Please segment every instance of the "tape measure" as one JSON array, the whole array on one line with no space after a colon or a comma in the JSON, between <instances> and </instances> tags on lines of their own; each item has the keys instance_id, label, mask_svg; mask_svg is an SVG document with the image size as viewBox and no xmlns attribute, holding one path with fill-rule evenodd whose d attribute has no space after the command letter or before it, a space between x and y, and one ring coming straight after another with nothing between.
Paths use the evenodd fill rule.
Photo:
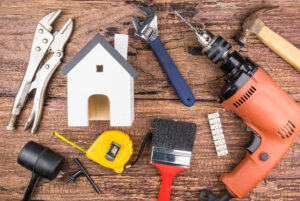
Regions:
<instances>
[{"instance_id":1,"label":"tape measure","mask_svg":"<svg viewBox=\"0 0 300 201\"><path fill-rule=\"evenodd\" d=\"M88 158L101 165L105 167L113 169L117 173L122 173L125 165L129 160L133 152L132 143L131 139L130 139L129 135L119 130L110 130L102 133L94 142L89 148L90 149L86 150L72 142L68 140L56 132L53 134L66 142L77 148L86 154L87 158Z\"/></svg>"}]
</instances>

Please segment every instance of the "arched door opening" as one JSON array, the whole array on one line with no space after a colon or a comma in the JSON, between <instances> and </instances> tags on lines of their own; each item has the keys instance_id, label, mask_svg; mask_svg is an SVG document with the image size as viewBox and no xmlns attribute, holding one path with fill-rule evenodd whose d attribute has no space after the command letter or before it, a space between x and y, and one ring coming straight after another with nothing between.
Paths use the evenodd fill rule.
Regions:
<instances>
[{"instance_id":1,"label":"arched door opening","mask_svg":"<svg viewBox=\"0 0 300 201\"><path fill-rule=\"evenodd\" d=\"M89 120L110 120L110 103L108 97L104 95L97 95L99 94L90 96L89 101L88 99L88 104Z\"/></svg>"}]
</instances>

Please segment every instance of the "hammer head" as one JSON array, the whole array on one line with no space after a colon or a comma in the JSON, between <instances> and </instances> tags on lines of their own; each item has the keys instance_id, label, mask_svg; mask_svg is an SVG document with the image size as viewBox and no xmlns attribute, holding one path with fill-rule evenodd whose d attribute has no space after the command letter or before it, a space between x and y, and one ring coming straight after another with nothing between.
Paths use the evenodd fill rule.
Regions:
<instances>
[{"instance_id":1,"label":"hammer head","mask_svg":"<svg viewBox=\"0 0 300 201\"><path fill-rule=\"evenodd\" d=\"M264 25L265 26L262 20L258 18L262 15L262 14L275 9L279 8L279 6L273 6L271 7L266 7L259 10L253 13L249 16L246 19L243 24L242 29L242 34L238 37L236 38L239 43L243 45L246 43L246 39L249 34L251 33L258 34Z\"/></svg>"},{"instance_id":2,"label":"hammer head","mask_svg":"<svg viewBox=\"0 0 300 201\"><path fill-rule=\"evenodd\" d=\"M23 148L19 154L17 160L19 164L31 171L32 171L39 176L46 178L50 180L54 179L57 175L61 169L64 158L51 150L48 148L36 143L32 141L29 141Z\"/></svg>"}]
</instances>

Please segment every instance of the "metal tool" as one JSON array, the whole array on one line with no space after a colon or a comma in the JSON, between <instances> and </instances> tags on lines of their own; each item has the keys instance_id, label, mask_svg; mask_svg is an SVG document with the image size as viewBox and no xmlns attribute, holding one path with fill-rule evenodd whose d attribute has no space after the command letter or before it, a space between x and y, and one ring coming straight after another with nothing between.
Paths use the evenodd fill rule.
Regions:
<instances>
[{"instance_id":1,"label":"metal tool","mask_svg":"<svg viewBox=\"0 0 300 201\"><path fill-rule=\"evenodd\" d=\"M261 181L265 178L284 156L292 145L298 135L300 128L300 106L284 91L276 84L268 74L248 58L244 57L235 51L231 53L229 52L231 45L224 39L220 36L214 35L207 30L205 30L197 36L198 40L205 39L205 33L209 33L205 44L200 43L202 48L204 48L204 54L214 63L221 62L221 68L226 76L226 85L219 96L219 101L223 107L237 114L244 122L247 126L247 131L252 134L252 140L247 147L246 157L229 173L225 173L221 176L221 180L225 185L227 190L220 198L208 190L201 190L200 197L200 201L227 201L234 197L242 198L248 193Z\"/></svg>"},{"instance_id":2,"label":"metal tool","mask_svg":"<svg viewBox=\"0 0 300 201\"><path fill-rule=\"evenodd\" d=\"M178 69L170 57L163 45L158 34L157 17L155 12L151 8L143 7L138 8L146 15L146 19L141 23L136 17L132 16L133 25L136 31L135 35L136 35L147 41L150 46L153 50L167 76L183 104L187 106L191 106L195 103L195 99L190 89L180 73Z\"/></svg>"},{"instance_id":3,"label":"metal tool","mask_svg":"<svg viewBox=\"0 0 300 201\"><path fill-rule=\"evenodd\" d=\"M32 176L23 198L22 201L26 201L30 200L31 195L33 191L35 184L37 181L38 177L43 177L51 180L55 179L61 170L64 159L63 157L48 148L43 146L32 141L29 141L23 148L20 152L18 156L17 162L24 167L32 172Z\"/></svg>"},{"instance_id":4,"label":"metal tool","mask_svg":"<svg viewBox=\"0 0 300 201\"><path fill-rule=\"evenodd\" d=\"M32 124L32 133L36 132L42 112L46 90L49 81L55 70L59 65L63 56L63 49L71 34L73 29L73 23L72 19L69 19L59 32L51 33L52 29L52 24L62 11L58 10L50 13L41 19L37 26L32 45L29 62L22 82L14 101L11 117L6 130L13 130L18 116L26 101L28 94L35 89L36 90L34 98L33 108L24 129L27 130ZM54 54L46 62L42 62L49 53Z\"/></svg>"},{"instance_id":5,"label":"metal tool","mask_svg":"<svg viewBox=\"0 0 300 201\"><path fill-rule=\"evenodd\" d=\"M267 46L280 56L290 64L296 68L296 69L300 70L300 50L285 39L266 26L260 18L262 14L279 8L279 6L275 6L273 7L269 7L263 8L251 14L244 22L242 28L242 34L237 38L238 42L244 45L246 41L247 36L253 33Z\"/></svg>"},{"instance_id":6,"label":"metal tool","mask_svg":"<svg viewBox=\"0 0 300 201\"><path fill-rule=\"evenodd\" d=\"M89 175L88 173L80 162L77 158L74 158L74 162L78 165L80 169L71 175L70 175L66 181L66 183L74 182L77 177L83 174L88 180L91 184L97 193L100 194L101 192L100 190Z\"/></svg>"},{"instance_id":7,"label":"metal tool","mask_svg":"<svg viewBox=\"0 0 300 201\"><path fill-rule=\"evenodd\" d=\"M193 26L176 11L175 10L175 14L180 18L191 28L192 28L196 35L197 39L201 46L202 50L202 52L205 52L208 58L214 63L218 63L221 59L226 57L231 47L231 45L225 41L225 40L218 36L213 35L210 31L206 29L202 30L198 30ZM215 42L220 43L222 48L211 48L212 46Z\"/></svg>"},{"instance_id":8,"label":"metal tool","mask_svg":"<svg viewBox=\"0 0 300 201\"><path fill-rule=\"evenodd\" d=\"M187 24L195 33L197 37L199 43L200 43L203 48L206 48L212 41L213 43L213 39L214 39L212 34L207 30L201 30L195 29L197 28L192 25L176 11L175 10L175 14ZM205 51L205 49L202 49L202 51Z\"/></svg>"}]
</instances>

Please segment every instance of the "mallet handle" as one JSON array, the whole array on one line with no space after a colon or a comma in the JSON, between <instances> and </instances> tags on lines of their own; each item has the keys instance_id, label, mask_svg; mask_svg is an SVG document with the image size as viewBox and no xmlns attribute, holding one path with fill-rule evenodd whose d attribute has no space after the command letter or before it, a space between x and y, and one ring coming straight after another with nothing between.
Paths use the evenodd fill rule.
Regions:
<instances>
[{"instance_id":1,"label":"mallet handle","mask_svg":"<svg viewBox=\"0 0 300 201\"><path fill-rule=\"evenodd\" d=\"M29 201L35 185L38 178L38 175L37 174L33 172L32 175L31 179L29 183L23 198L22 201Z\"/></svg>"}]
</instances>

